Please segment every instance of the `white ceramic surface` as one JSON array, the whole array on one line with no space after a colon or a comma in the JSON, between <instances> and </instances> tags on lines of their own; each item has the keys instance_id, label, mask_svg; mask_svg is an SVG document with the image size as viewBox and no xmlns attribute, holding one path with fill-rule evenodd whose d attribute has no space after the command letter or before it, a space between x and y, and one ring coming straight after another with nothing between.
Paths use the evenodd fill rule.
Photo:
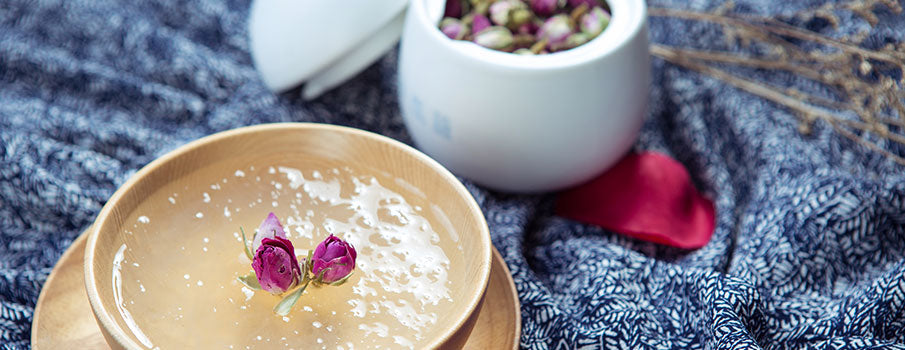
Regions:
<instances>
[{"instance_id":1,"label":"white ceramic surface","mask_svg":"<svg viewBox=\"0 0 905 350\"><path fill-rule=\"evenodd\" d=\"M403 32L399 64L399 100L405 123L419 148L454 172L492 188L514 192L539 192L559 189L583 182L599 174L615 163L634 143L641 125L647 102L650 76L646 4L641 0L608 0L613 16L608 28L597 38L575 49L543 56L524 56L488 50L468 42L448 40L436 27L442 15L445 0L411 0Z\"/></svg>"},{"instance_id":2,"label":"white ceramic surface","mask_svg":"<svg viewBox=\"0 0 905 350\"><path fill-rule=\"evenodd\" d=\"M349 0L340 2L316 0L255 0L251 7L249 22L250 45L253 61L264 82L270 89L278 92L289 89L305 81L303 96L307 99L314 98L363 70L395 45L400 35L407 0Z\"/></svg>"}]
</instances>

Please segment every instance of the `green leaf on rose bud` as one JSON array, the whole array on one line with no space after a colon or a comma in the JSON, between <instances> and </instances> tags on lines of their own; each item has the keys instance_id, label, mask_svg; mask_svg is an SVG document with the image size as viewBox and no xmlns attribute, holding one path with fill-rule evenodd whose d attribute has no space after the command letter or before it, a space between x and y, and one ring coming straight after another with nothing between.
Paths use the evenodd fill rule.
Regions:
<instances>
[{"instance_id":1,"label":"green leaf on rose bud","mask_svg":"<svg viewBox=\"0 0 905 350\"><path fill-rule=\"evenodd\" d=\"M329 284L332 286L339 286L347 282L348 279L353 275L354 271L352 272L351 272L347 275L341 279L336 281L332 283Z\"/></svg>"},{"instance_id":2,"label":"green leaf on rose bud","mask_svg":"<svg viewBox=\"0 0 905 350\"><path fill-rule=\"evenodd\" d=\"M333 267L328 267L323 269L322 269L314 279L318 284L323 284L323 277L325 274L327 272L333 269L331 268Z\"/></svg>"},{"instance_id":3,"label":"green leaf on rose bud","mask_svg":"<svg viewBox=\"0 0 905 350\"><path fill-rule=\"evenodd\" d=\"M242 235L243 243L243 245L246 255L249 259L250 260L254 260L254 257L249 247L249 243L247 239L243 228L240 225L240 230Z\"/></svg>"},{"instance_id":4,"label":"green leaf on rose bud","mask_svg":"<svg viewBox=\"0 0 905 350\"><path fill-rule=\"evenodd\" d=\"M262 289L260 285L254 272L253 271L243 276L238 276L236 279L246 286L254 290L260 290Z\"/></svg>"},{"instance_id":5,"label":"green leaf on rose bud","mask_svg":"<svg viewBox=\"0 0 905 350\"><path fill-rule=\"evenodd\" d=\"M312 257L313 255L313 251L308 249L308 253L306 258L305 259L305 264L303 273L306 277L306 279L308 275L311 271L313 267Z\"/></svg>"},{"instance_id":6,"label":"green leaf on rose bud","mask_svg":"<svg viewBox=\"0 0 905 350\"><path fill-rule=\"evenodd\" d=\"M348 266L350 264L344 263L338 263L334 264L330 267L325 268L322 270L320 272L313 280L319 285L324 284L326 284L335 285L331 283L325 283L323 280L324 275L329 271L333 270L335 266L336 267L344 266ZM348 278L352 273L351 271L347 276L342 279L344 279Z\"/></svg>"},{"instance_id":7,"label":"green leaf on rose bud","mask_svg":"<svg viewBox=\"0 0 905 350\"><path fill-rule=\"evenodd\" d=\"M308 283L305 283L299 288L294 291L285 297L274 307L273 311L277 314L281 316L286 316L292 308L297 302L300 297L308 285Z\"/></svg>"}]
</instances>

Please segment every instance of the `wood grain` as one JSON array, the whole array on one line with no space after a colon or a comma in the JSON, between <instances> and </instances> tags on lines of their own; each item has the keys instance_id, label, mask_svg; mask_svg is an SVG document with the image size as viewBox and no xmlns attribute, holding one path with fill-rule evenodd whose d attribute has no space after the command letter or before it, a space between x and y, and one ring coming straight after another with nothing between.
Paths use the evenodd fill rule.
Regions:
<instances>
[{"instance_id":1,"label":"wood grain","mask_svg":"<svg viewBox=\"0 0 905 350\"><path fill-rule=\"evenodd\" d=\"M230 177L239 169L254 171L263 178L269 176L261 169L290 168L309 173L331 169L352 168L379 178L381 185L403 196L408 203L420 202L425 211L444 213L445 222L433 214L423 216L441 237L436 243L449 257L449 295L454 304L444 304L436 326L422 329L420 347L462 347L477 317L479 304L489 280L492 256L489 232L480 208L463 185L441 165L415 149L386 137L356 129L330 125L305 123L285 123L252 126L223 132L197 140L159 158L139 171L116 191L98 215L85 249L87 295L108 338L124 348L137 350L143 348L134 331L130 331L118 308L112 283L114 255L125 246L124 261L135 261L150 255L155 258L142 263L143 272L133 277L155 293L145 293L139 307L145 312L131 312L137 324L154 325L144 331L164 344L175 339L192 339L202 349L206 342L217 342L221 337L213 335L218 327L214 322L199 323L190 330L174 322L164 322L153 310L165 307L192 307L190 300L180 298L176 288L181 286L167 280L168 270L156 268L151 261L172 262L189 256L179 252L193 239L201 240L203 232L232 232L240 222L255 222L271 211L288 211L295 198L290 195L272 199L278 205L249 207L230 216L214 215L206 210L250 202L252 198L274 190L269 181L256 181L250 176ZM259 325L274 319L257 320L270 315L256 313L232 328L234 334L251 334L259 331ZM204 266L205 276L235 274L235 269L227 264L213 264ZM207 188L217 191L210 202L184 199ZM124 284L119 292L125 298L141 293L135 283ZM324 293L319 296L324 303L345 304L346 300L330 299L332 294ZM209 298L225 302L227 292L213 291ZM210 316L193 309L183 313L202 320ZM314 347L316 338L301 336L308 342L298 346ZM167 199L168 194L182 192L175 204ZM220 316L240 309L221 309ZM394 317L386 312L371 317ZM281 323L272 323L270 327L288 327ZM226 251L212 248L213 253Z\"/></svg>"},{"instance_id":2,"label":"wood grain","mask_svg":"<svg viewBox=\"0 0 905 350\"><path fill-rule=\"evenodd\" d=\"M106 342L93 316L84 287L84 275L83 262L85 243L87 236L87 231L78 237L59 260L43 288L36 307L32 327L32 346L34 350L77 349L110 349ZM465 349L518 349L521 325L519 300L509 270L499 253L493 248L493 260L490 279L483 305L474 328L465 345Z\"/></svg>"},{"instance_id":3,"label":"wood grain","mask_svg":"<svg viewBox=\"0 0 905 350\"><path fill-rule=\"evenodd\" d=\"M83 260L86 240L88 235L86 229L72 244L57 263L46 282L40 294L33 317L31 340L33 349L110 349L101 333L92 312L85 289Z\"/></svg>"},{"instance_id":4,"label":"wood grain","mask_svg":"<svg viewBox=\"0 0 905 350\"><path fill-rule=\"evenodd\" d=\"M466 344L464 349L518 349L521 329L520 305L515 287L509 269L498 251L494 248L491 274L483 305L479 314L477 322Z\"/></svg>"}]
</instances>

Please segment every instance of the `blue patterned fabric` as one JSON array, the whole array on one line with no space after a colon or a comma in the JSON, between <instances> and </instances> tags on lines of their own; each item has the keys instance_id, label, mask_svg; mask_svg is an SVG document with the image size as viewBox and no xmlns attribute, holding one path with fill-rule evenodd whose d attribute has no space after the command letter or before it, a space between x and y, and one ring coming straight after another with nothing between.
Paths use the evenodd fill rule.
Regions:
<instances>
[{"instance_id":1,"label":"blue patterned fabric","mask_svg":"<svg viewBox=\"0 0 905 350\"><path fill-rule=\"evenodd\" d=\"M487 216L493 241L511 268L522 305L523 327L521 346L528 349L617 348L905 348L905 231L905 168L839 135L822 122L806 137L797 131L797 117L780 107L701 75L654 58L649 113L636 149L666 152L687 166L697 186L715 201L718 217L712 241L702 249L685 251L629 239L601 229L566 220L552 214L555 195L509 195L492 192L465 181ZM158 156L196 138L227 129L266 122L299 121L334 123L370 130L410 143L395 100L395 55L394 51L346 84L316 100L304 102L298 89L277 96L267 91L251 65L246 29L248 0L207 1L7 0L0 5L0 349L28 349L33 308L40 290L55 262L78 234L90 224L106 200L132 173ZM718 27L693 21L651 18L652 42L704 49L729 49ZM880 24L864 42L867 46L905 41L905 16L879 11ZM736 1L737 11L785 18L802 8L819 6L820 1L764 2ZM845 14L838 30L824 22L795 23L823 33L855 33L869 28L864 21ZM656 0L651 5L698 10L714 10L722 0ZM819 89L812 84L781 72L738 70L780 84ZM879 140L880 146L904 156L904 147Z\"/></svg>"}]
</instances>

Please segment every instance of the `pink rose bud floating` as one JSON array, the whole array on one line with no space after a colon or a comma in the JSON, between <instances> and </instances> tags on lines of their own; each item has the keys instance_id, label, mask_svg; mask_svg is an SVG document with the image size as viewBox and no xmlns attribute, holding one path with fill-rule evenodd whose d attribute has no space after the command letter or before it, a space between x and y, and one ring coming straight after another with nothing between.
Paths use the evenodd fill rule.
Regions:
<instances>
[{"instance_id":1,"label":"pink rose bud floating","mask_svg":"<svg viewBox=\"0 0 905 350\"><path fill-rule=\"evenodd\" d=\"M310 256L311 264L311 272L315 280L323 284L339 285L343 283L350 277L355 266L355 261L357 257L357 253L354 247L350 244L331 234L330 236L318 245Z\"/></svg>"},{"instance_id":2,"label":"pink rose bud floating","mask_svg":"<svg viewBox=\"0 0 905 350\"><path fill-rule=\"evenodd\" d=\"M303 259L301 264L296 256L292 242L288 240L282 225L274 213L270 213L260 226L250 242L241 228L245 253L252 262L252 272L237 279L248 287L257 290L263 290L275 295L282 295L289 292L273 309L275 313L285 317L296 303L309 284L338 286L346 282L354 270L357 253L352 245L341 239L331 235L318 245L314 251L309 250L307 258Z\"/></svg>"},{"instance_id":3,"label":"pink rose bud floating","mask_svg":"<svg viewBox=\"0 0 905 350\"><path fill-rule=\"evenodd\" d=\"M294 252L293 244L287 239L279 237L272 238L264 238L261 244L254 255L252 266L260 286L262 290L275 294L281 294L293 288L298 285L301 275L301 270Z\"/></svg>"},{"instance_id":4,"label":"pink rose bud floating","mask_svg":"<svg viewBox=\"0 0 905 350\"><path fill-rule=\"evenodd\" d=\"M447 0L447 7L439 28L449 39L470 41L487 48L522 55L548 54L571 49L586 44L601 34L609 24L610 18L609 7L604 0Z\"/></svg>"}]
</instances>

